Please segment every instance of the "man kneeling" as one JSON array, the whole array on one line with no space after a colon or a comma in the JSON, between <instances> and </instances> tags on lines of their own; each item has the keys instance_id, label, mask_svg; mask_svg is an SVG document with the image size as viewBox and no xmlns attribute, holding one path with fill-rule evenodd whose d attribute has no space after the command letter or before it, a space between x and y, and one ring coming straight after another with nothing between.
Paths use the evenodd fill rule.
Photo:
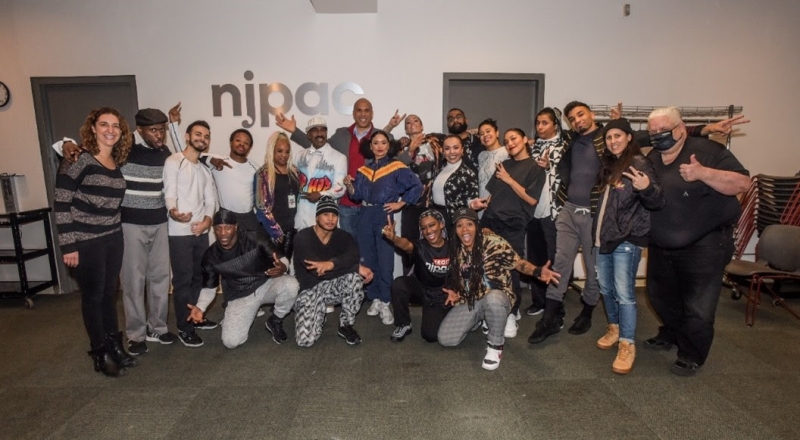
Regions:
<instances>
[{"instance_id":1,"label":"man kneeling","mask_svg":"<svg viewBox=\"0 0 800 440\"><path fill-rule=\"evenodd\" d=\"M249 330L261 305L274 302L274 313L267 319L266 327L278 345L288 339L283 327L283 318L290 312L298 293L298 282L294 277L286 275L288 262L273 246L270 241L238 230L236 217L232 211L221 209L213 216L213 227L217 240L205 253L202 260L203 287L196 306L189 305L191 312L189 319L200 322L207 307L213 300L221 277L222 281L225 313L222 325L222 342L228 348L236 348L247 340Z\"/></svg>"},{"instance_id":2,"label":"man kneeling","mask_svg":"<svg viewBox=\"0 0 800 440\"><path fill-rule=\"evenodd\" d=\"M295 306L296 340L300 347L310 347L320 338L325 319L326 305L342 303L338 335L354 346L362 341L353 326L364 296L363 284L371 280L372 274L369 269L359 264L360 255L357 243L350 234L337 227L338 219L338 206L336 200L329 196L323 196L318 202L316 210L316 224L299 231L295 237L293 262L300 289Z\"/></svg>"}]
</instances>

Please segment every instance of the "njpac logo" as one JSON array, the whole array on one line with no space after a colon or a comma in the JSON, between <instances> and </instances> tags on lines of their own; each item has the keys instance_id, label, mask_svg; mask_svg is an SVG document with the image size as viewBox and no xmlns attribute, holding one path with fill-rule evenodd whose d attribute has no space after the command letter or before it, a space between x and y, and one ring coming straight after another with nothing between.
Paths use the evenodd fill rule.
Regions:
<instances>
[{"instance_id":1,"label":"njpac logo","mask_svg":"<svg viewBox=\"0 0 800 440\"><path fill-rule=\"evenodd\" d=\"M279 82L264 84L258 84L258 101L256 101L255 84L249 83L244 85L244 97L247 119L242 120L242 127L249 128L255 124L256 118L256 103L258 102L260 110L260 127L269 127L271 115L279 113L289 113L294 104L300 112L308 116L329 114L329 104L331 100L335 110L342 115L350 115L352 111L352 104L344 104L342 97L348 91L355 95L355 99L364 95L363 89L357 84L349 80L338 85L329 93L329 83L321 83L307 82L300 85L293 93L287 86ZM228 95L231 103L233 116L242 116L242 93L239 87L233 84L211 85L213 112L213 117L221 117L223 112L222 107L223 96ZM306 98L309 93L317 94L318 102L314 106L307 104ZM280 95L282 99L281 104L276 106L269 103L272 95ZM244 72L244 79L251 82L255 75L249 70Z\"/></svg>"}]
</instances>

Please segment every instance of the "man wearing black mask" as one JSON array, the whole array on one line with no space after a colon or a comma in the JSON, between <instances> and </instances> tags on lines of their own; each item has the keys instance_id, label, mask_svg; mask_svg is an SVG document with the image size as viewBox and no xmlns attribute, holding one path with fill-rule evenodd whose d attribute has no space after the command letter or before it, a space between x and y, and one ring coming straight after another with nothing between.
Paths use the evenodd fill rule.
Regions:
<instances>
[{"instance_id":1,"label":"man wearing black mask","mask_svg":"<svg viewBox=\"0 0 800 440\"><path fill-rule=\"evenodd\" d=\"M669 350L673 344L678 346L677 359L670 369L675 375L693 376L706 361L714 335L714 319L725 265L729 262L733 253L733 228L741 212L736 196L750 187L749 173L731 152L718 143L702 138L690 137L679 110L674 107L655 109L648 118L648 130L653 149L648 156L661 183L667 203L662 211L652 211L647 273L647 291L651 305L662 323L657 336L644 342L645 348Z\"/></svg>"}]
</instances>

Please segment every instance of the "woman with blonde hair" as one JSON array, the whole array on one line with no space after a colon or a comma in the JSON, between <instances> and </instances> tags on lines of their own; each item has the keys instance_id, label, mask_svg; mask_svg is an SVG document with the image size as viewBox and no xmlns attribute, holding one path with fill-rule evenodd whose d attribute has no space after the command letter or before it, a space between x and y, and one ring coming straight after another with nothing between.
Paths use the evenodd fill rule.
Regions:
<instances>
[{"instance_id":1,"label":"woman with blonde hair","mask_svg":"<svg viewBox=\"0 0 800 440\"><path fill-rule=\"evenodd\" d=\"M114 108L104 107L90 112L80 130L84 150L73 163L62 161L56 180L54 211L58 228L58 238L65 265L71 269L81 290L81 305L83 320L90 342L89 355L93 358L95 371L114 377L124 374L124 368L135 366L138 362L122 348L122 335L118 328L116 297L118 279L122 265L123 243L120 208L127 185L119 168L126 162L133 138L124 117Z\"/></svg>"},{"instance_id":2,"label":"woman with blonde hair","mask_svg":"<svg viewBox=\"0 0 800 440\"><path fill-rule=\"evenodd\" d=\"M287 258L291 258L293 240L296 232L295 225L295 218L299 185L296 169L292 161L291 144L288 136L283 132L274 132L268 140L263 166L256 172L254 186L256 214L259 221L272 240L276 243Z\"/></svg>"}]
</instances>

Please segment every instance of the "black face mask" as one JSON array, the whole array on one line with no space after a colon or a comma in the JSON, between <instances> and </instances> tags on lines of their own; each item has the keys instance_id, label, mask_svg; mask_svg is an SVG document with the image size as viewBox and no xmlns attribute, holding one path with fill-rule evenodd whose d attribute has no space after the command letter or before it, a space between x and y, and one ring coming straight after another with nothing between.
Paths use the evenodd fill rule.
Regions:
<instances>
[{"instance_id":1,"label":"black face mask","mask_svg":"<svg viewBox=\"0 0 800 440\"><path fill-rule=\"evenodd\" d=\"M672 132L677 126L677 125L670 130L655 134L651 134L650 137L651 146L656 150L661 151L666 151L674 147L680 139L676 139L672 136Z\"/></svg>"}]
</instances>

